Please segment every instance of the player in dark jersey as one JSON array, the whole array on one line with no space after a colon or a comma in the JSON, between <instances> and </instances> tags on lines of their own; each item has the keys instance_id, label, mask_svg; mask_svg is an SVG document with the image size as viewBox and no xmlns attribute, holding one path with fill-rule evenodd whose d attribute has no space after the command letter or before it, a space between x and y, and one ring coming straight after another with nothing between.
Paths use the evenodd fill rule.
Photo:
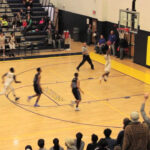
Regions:
<instances>
[{"instance_id":1,"label":"player in dark jersey","mask_svg":"<svg viewBox=\"0 0 150 150\"><path fill-rule=\"evenodd\" d=\"M81 90L80 86L80 82L78 78L78 73L76 73L75 72L74 77L71 84L72 92L76 100L77 101L72 101L71 105L75 104L76 102L76 106L75 110L78 111L79 111L79 108L78 107L81 100L81 96L80 92L85 93Z\"/></svg>"},{"instance_id":2,"label":"player in dark jersey","mask_svg":"<svg viewBox=\"0 0 150 150\"><path fill-rule=\"evenodd\" d=\"M37 68L37 72L34 78L33 85L34 86L34 90L36 94L31 96L28 96L28 101L32 99L33 97L37 97L37 99L34 105L35 107L39 107L38 102L42 93L42 89L40 84L41 76L42 75L40 75L42 71L41 68Z\"/></svg>"}]
</instances>

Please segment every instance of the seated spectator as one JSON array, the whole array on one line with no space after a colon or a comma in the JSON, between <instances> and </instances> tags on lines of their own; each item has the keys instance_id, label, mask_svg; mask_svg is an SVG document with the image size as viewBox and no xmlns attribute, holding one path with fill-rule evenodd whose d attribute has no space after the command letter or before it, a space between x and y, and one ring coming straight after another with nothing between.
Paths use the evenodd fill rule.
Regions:
<instances>
[{"instance_id":1,"label":"seated spectator","mask_svg":"<svg viewBox=\"0 0 150 150\"><path fill-rule=\"evenodd\" d=\"M65 145L67 149L68 150L77 150L74 139L66 139L65 141Z\"/></svg>"},{"instance_id":2,"label":"seated spectator","mask_svg":"<svg viewBox=\"0 0 150 150\"><path fill-rule=\"evenodd\" d=\"M10 51L9 56L13 56L14 57L15 56L13 50L15 50L15 35L12 31L10 38L9 36L9 45Z\"/></svg>"},{"instance_id":3,"label":"seated spectator","mask_svg":"<svg viewBox=\"0 0 150 150\"><path fill-rule=\"evenodd\" d=\"M20 14L22 19L24 17L25 15L25 14L23 10L24 9L20 9Z\"/></svg>"},{"instance_id":4,"label":"seated spectator","mask_svg":"<svg viewBox=\"0 0 150 150\"><path fill-rule=\"evenodd\" d=\"M49 149L51 150L64 150L64 148L59 145L59 141L56 137L54 140L53 138L53 142L54 146Z\"/></svg>"},{"instance_id":5,"label":"seated spectator","mask_svg":"<svg viewBox=\"0 0 150 150\"><path fill-rule=\"evenodd\" d=\"M26 8L29 6L32 8L33 6L33 1L31 0L26 0L25 4Z\"/></svg>"},{"instance_id":6,"label":"seated spectator","mask_svg":"<svg viewBox=\"0 0 150 150\"><path fill-rule=\"evenodd\" d=\"M45 143L44 139L39 139L38 142L39 150L46 150L44 147Z\"/></svg>"},{"instance_id":7,"label":"seated spectator","mask_svg":"<svg viewBox=\"0 0 150 150\"><path fill-rule=\"evenodd\" d=\"M147 124L139 122L138 119L139 121L139 113L137 112L132 112L130 116L131 118L131 122L125 129L124 134L123 145L122 150L149 150L150 148L150 142L149 129L147 125Z\"/></svg>"},{"instance_id":8,"label":"seated spectator","mask_svg":"<svg viewBox=\"0 0 150 150\"><path fill-rule=\"evenodd\" d=\"M111 150L108 148L108 144L106 140L106 139L103 138L101 139L100 140L97 145L98 145L96 149L94 150Z\"/></svg>"},{"instance_id":9,"label":"seated spectator","mask_svg":"<svg viewBox=\"0 0 150 150\"><path fill-rule=\"evenodd\" d=\"M38 24L38 28L37 26L38 31L43 31L45 28L45 22L43 17L42 17Z\"/></svg>"},{"instance_id":10,"label":"seated spectator","mask_svg":"<svg viewBox=\"0 0 150 150\"><path fill-rule=\"evenodd\" d=\"M29 14L26 21L27 23L26 29L25 27L23 32L25 36L26 32L29 32L27 31L32 30L32 20L30 16Z\"/></svg>"},{"instance_id":11,"label":"seated spectator","mask_svg":"<svg viewBox=\"0 0 150 150\"><path fill-rule=\"evenodd\" d=\"M112 130L110 129L106 129L104 130L105 140L106 140L108 144L108 148L111 150L113 150L116 143L116 140L115 140L110 137Z\"/></svg>"},{"instance_id":12,"label":"seated spectator","mask_svg":"<svg viewBox=\"0 0 150 150\"><path fill-rule=\"evenodd\" d=\"M83 150L84 149L84 145L85 145L84 141L82 141L82 137L83 137L82 133L78 132L76 135L75 145L76 145L77 150Z\"/></svg>"},{"instance_id":13,"label":"seated spectator","mask_svg":"<svg viewBox=\"0 0 150 150\"><path fill-rule=\"evenodd\" d=\"M8 27L8 21L4 18L2 21L2 26L4 27Z\"/></svg>"},{"instance_id":14,"label":"seated spectator","mask_svg":"<svg viewBox=\"0 0 150 150\"><path fill-rule=\"evenodd\" d=\"M32 150L32 149L31 145L27 145L25 148L25 150Z\"/></svg>"},{"instance_id":15,"label":"seated spectator","mask_svg":"<svg viewBox=\"0 0 150 150\"><path fill-rule=\"evenodd\" d=\"M96 53L103 54L104 46L105 48L106 41L103 35L100 35L99 43L98 41L96 48L95 46Z\"/></svg>"},{"instance_id":16,"label":"seated spectator","mask_svg":"<svg viewBox=\"0 0 150 150\"><path fill-rule=\"evenodd\" d=\"M5 57L5 36L3 32L1 32L0 35L0 50L4 51L3 52L3 57Z\"/></svg>"},{"instance_id":17,"label":"seated spectator","mask_svg":"<svg viewBox=\"0 0 150 150\"><path fill-rule=\"evenodd\" d=\"M126 127L131 121L129 118L125 118L123 119L123 123L124 127L123 125L123 130L119 132L119 135L118 133L116 144L121 146L122 147L124 135L124 130Z\"/></svg>"},{"instance_id":18,"label":"seated spectator","mask_svg":"<svg viewBox=\"0 0 150 150\"><path fill-rule=\"evenodd\" d=\"M21 25L22 19L20 13L21 12L17 12L16 19L16 23L17 27L20 27Z\"/></svg>"},{"instance_id":19,"label":"seated spectator","mask_svg":"<svg viewBox=\"0 0 150 150\"><path fill-rule=\"evenodd\" d=\"M30 14L29 15L31 16L32 15L32 11L30 6L29 5L26 9L26 15Z\"/></svg>"},{"instance_id":20,"label":"seated spectator","mask_svg":"<svg viewBox=\"0 0 150 150\"><path fill-rule=\"evenodd\" d=\"M98 136L94 134L92 134L91 139L92 143L91 143L87 145L87 149L85 150L95 150L95 149L97 146Z\"/></svg>"},{"instance_id":21,"label":"seated spectator","mask_svg":"<svg viewBox=\"0 0 150 150\"><path fill-rule=\"evenodd\" d=\"M145 104L149 97L149 95L147 94L145 94L144 99L144 101L141 106L141 114L145 123L149 126L150 129L150 119L146 114L145 109L144 111L145 107Z\"/></svg>"}]
</instances>

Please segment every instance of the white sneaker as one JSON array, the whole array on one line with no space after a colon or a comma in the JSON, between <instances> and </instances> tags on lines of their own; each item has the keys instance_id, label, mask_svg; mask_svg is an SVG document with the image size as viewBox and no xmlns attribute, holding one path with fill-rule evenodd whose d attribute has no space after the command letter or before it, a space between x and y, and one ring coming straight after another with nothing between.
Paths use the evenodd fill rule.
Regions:
<instances>
[{"instance_id":1,"label":"white sneaker","mask_svg":"<svg viewBox=\"0 0 150 150\"><path fill-rule=\"evenodd\" d=\"M79 111L81 110L77 107L76 106L75 111Z\"/></svg>"}]
</instances>

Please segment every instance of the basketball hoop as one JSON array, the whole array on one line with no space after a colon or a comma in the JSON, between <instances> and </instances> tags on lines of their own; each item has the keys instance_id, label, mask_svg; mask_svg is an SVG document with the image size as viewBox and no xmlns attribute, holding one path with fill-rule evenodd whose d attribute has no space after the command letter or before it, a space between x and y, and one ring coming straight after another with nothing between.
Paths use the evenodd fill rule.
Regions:
<instances>
[{"instance_id":1,"label":"basketball hoop","mask_svg":"<svg viewBox=\"0 0 150 150\"><path fill-rule=\"evenodd\" d=\"M120 39L124 39L125 35L128 35L130 30L128 29L130 28L117 28L118 34L119 32L119 37Z\"/></svg>"}]
</instances>

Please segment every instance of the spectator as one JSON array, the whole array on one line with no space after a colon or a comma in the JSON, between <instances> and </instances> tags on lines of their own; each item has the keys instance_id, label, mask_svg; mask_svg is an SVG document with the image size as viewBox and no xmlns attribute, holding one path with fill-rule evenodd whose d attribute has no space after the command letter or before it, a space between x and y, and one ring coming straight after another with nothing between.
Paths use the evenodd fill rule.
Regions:
<instances>
[{"instance_id":1,"label":"spectator","mask_svg":"<svg viewBox=\"0 0 150 150\"><path fill-rule=\"evenodd\" d=\"M94 134L92 134L91 139L92 141L93 142L87 145L87 149L85 150L95 150L95 149L97 146L98 136Z\"/></svg>"},{"instance_id":2,"label":"spectator","mask_svg":"<svg viewBox=\"0 0 150 150\"><path fill-rule=\"evenodd\" d=\"M76 142L72 139L66 139L65 141L65 145L67 148L67 150L77 150L75 143Z\"/></svg>"},{"instance_id":3,"label":"spectator","mask_svg":"<svg viewBox=\"0 0 150 150\"><path fill-rule=\"evenodd\" d=\"M12 31L10 38L9 36L9 45L10 51L9 56L15 56L13 50L15 50L15 35Z\"/></svg>"},{"instance_id":4,"label":"spectator","mask_svg":"<svg viewBox=\"0 0 150 150\"><path fill-rule=\"evenodd\" d=\"M16 19L16 24L18 28L19 26L20 28L22 19L20 13L20 12L17 12Z\"/></svg>"},{"instance_id":5,"label":"spectator","mask_svg":"<svg viewBox=\"0 0 150 150\"><path fill-rule=\"evenodd\" d=\"M115 43L117 39L116 40L116 35L115 35L113 30L111 30L110 33L108 40L111 41L112 45L111 43L111 47L113 54L113 56L116 56L116 52Z\"/></svg>"},{"instance_id":6,"label":"spectator","mask_svg":"<svg viewBox=\"0 0 150 150\"><path fill-rule=\"evenodd\" d=\"M111 150L108 148L108 144L106 140L106 139L103 138L99 140L101 141L98 142L98 145L96 149L94 150Z\"/></svg>"},{"instance_id":7,"label":"spectator","mask_svg":"<svg viewBox=\"0 0 150 150\"><path fill-rule=\"evenodd\" d=\"M145 107L145 104L149 97L149 95L147 94L145 94L144 99L144 101L141 106L141 114L145 123L147 123L147 124L149 127L150 129L150 119L146 114L145 109L144 111Z\"/></svg>"},{"instance_id":8,"label":"spectator","mask_svg":"<svg viewBox=\"0 0 150 150\"><path fill-rule=\"evenodd\" d=\"M139 113L137 112L132 112L130 116L131 117L131 121L132 121L125 129L123 142L123 146L122 150L149 150L150 148L150 144L149 137L150 139L149 133L149 129L147 125L147 124L139 122L138 119L139 121Z\"/></svg>"},{"instance_id":9,"label":"spectator","mask_svg":"<svg viewBox=\"0 0 150 150\"><path fill-rule=\"evenodd\" d=\"M93 36L95 40L95 46L98 42L99 38L99 32L98 34L97 29L93 34Z\"/></svg>"},{"instance_id":10,"label":"spectator","mask_svg":"<svg viewBox=\"0 0 150 150\"><path fill-rule=\"evenodd\" d=\"M20 9L20 14L22 19L23 18L25 14L23 10L24 9Z\"/></svg>"},{"instance_id":11,"label":"spectator","mask_svg":"<svg viewBox=\"0 0 150 150\"><path fill-rule=\"evenodd\" d=\"M32 150L32 149L31 145L27 145L25 148L25 150Z\"/></svg>"},{"instance_id":12,"label":"spectator","mask_svg":"<svg viewBox=\"0 0 150 150\"><path fill-rule=\"evenodd\" d=\"M2 31L0 34L0 49L3 50L3 57L5 57L5 36Z\"/></svg>"},{"instance_id":13,"label":"spectator","mask_svg":"<svg viewBox=\"0 0 150 150\"><path fill-rule=\"evenodd\" d=\"M115 140L110 137L112 130L110 129L106 129L104 130L105 140L106 140L108 144L108 148L110 148L110 150L113 150L116 143L116 140Z\"/></svg>"},{"instance_id":14,"label":"spectator","mask_svg":"<svg viewBox=\"0 0 150 150\"><path fill-rule=\"evenodd\" d=\"M123 119L123 123L124 127L123 125L123 130L119 132L119 133L117 137L117 142L116 140L117 143L116 144L121 146L122 147L124 135L124 130L126 127L131 121L129 118L125 118Z\"/></svg>"},{"instance_id":15,"label":"spectator","mask_svg":"<svg viewBox=\"0 0 150 150\"><path fill-rule=\"evenodd\" d=\"M87 30L87 45L90 45L92 42L92 27L90 23Z\"/></svg>"},{"instance_id":16,"label":"spectator","mask_svg":"<svg viewBox=\"0 0 150 150\"><path fill-rule=\"evenodd\" d=\"M54 146L49 149L51 150L64 150L64 148L59 145L59 141L56 137L54 140L53 138L53 142Z\"/></svg>"},{"instance_id":17,"label":"spectator","mask_svg":"<svg viewBox=\"0 0 150 150\"><path fill-rule=\"evenodd\" d=\"M38 142L39 150L46 150L44 147L45 143L44 139L39 139Z\"/></svg>"},{"instance_id":18,"label":"spectator","mask_svg":"<svg viewBox=\"0 0 150 150\"><path fill-rule=\"evenodd\" d=\"M28 6L26 10L26 15L28 15L28 13L31 17L32 11L30 6Z\"/></svg>"},{"instance_id":19,"label":"spectator","mask_svg":"<svg viewBox=\"0 0 150 150\"><path fill-rule=\"evenodd\" d=\"M98 41L96 48L95 46L96 53L100 53L101 54L105 52L103 52L104 50L104 46L105 48L106 41L103 35L100 35L99 43Z\"/></svg>"},{"instance_id":20,"label":"spectator","mask_svg":"<svg viewBox=\"0 0 150 150\"><path fill-rule=\"evenodd\" d=\"M25 29L24 27L24 31L23 31L26 36L26 32L28 32L30 30L32 30L32 20L29 14L27 17L26 23L27 21L27 25Z\"/></svg>"},{"instance_id":21,"label":"spectator","mask_svg":"<svg viewBox=\"0 0 150 150\"><path fill-rule=\"evenodd\" d=\"M83 150L84 149L84 145L85 145L84 141L82 141L82 137L83 137L82 133L78 132L76 135L75 145L76 145L77 150Z\"/></svg>"}]
</instances>

